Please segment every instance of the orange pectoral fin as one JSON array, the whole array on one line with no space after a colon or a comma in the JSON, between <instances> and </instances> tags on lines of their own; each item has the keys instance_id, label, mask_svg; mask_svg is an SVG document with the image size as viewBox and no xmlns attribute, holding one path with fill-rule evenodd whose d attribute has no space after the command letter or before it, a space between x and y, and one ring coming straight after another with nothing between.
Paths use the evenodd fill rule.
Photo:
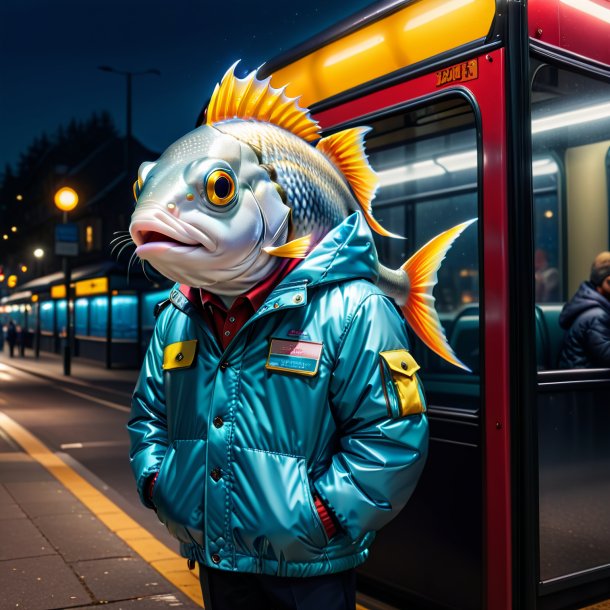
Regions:
<instances>
[{"instance_id":1,"label":"orange pectoral fin","mask_svg":"<svg viewBox=\"0 0 610 610\"><path fill-rule=\"evenodd\" d=\"M277 247L267 247L262 249L268 254L274 256L288 258L305 258L309 252L312 242L312 234L309 234L293 240L284 244L284 245Z\"/></svg>"}]
</instances>

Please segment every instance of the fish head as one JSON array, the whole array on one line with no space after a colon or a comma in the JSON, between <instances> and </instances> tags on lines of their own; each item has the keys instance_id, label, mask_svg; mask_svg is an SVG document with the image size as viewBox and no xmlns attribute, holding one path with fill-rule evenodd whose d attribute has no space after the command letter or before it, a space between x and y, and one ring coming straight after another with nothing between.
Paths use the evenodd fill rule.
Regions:
<instances>
[{"instance_id":1,"label":"fish head","mask_svg":"<svg viewBox=\"0 0 610 610\"><path fill-rule=\"evenodd\" d=\"M220 132L212 126L204 125L185 135L170 146L156 162L141 164L135 189L137 200L129 230L136 247L136 254L169 279L195 288L227 285L234 281L243 288L249 276L259 277L254 271L276 263L262 248L284 244L287 236L290 212L252 148L234 137Z\"/></svg>"}]
</instances>

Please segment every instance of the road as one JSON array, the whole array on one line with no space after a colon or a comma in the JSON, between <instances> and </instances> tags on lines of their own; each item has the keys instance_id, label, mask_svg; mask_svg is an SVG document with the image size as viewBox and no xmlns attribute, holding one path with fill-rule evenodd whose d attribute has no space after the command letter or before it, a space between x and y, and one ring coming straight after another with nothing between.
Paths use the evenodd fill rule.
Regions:
<instances>
[{"instance_id":1,"label":"road","mask_svg":"<svg viewBox=\"0 0 610 610\"><path fill-rule=\"evenodd\" d=\"M106 371L97 384L77 378L64 378L58 366L57 377L52 380L37 373L41 371L48 375L48 365L45 370L33 359L2 359L0 361L0 410L30 431L52 451L58 453L76 470L134 519L170 548L177 551L177 543L159 522L154 512L140 505L129 463L129 441L126 426L129 415L130 392L133 387L124 373L114 382Z\"/></svg>"}]
</instances>

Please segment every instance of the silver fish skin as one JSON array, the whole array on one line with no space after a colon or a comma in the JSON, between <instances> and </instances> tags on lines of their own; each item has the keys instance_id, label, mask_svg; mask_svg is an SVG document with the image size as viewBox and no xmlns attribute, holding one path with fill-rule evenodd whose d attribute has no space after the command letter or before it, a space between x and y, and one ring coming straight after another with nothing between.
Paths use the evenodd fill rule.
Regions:
<instances>
[{"instance_id":1,"label":"silver fish skin","mask_svg":"<svg viewBox=\"0 0 610 610\"><path fill-rule=\"evenodd\" d=\"M317 241L359 207L344 178L330 161L312 145L291 133L274 125L251 121L233 120L216 124L216 128L223 133L229 134L253 148L262 164L272 167L275 171L274 181L281 186L286 195L286 202L292 211L292 239L313 233L313 241Z\"/></svg>"},{"instance_id":2,"label":"silver fish skin","mask_svg":"<svg viewBox=\"0 0 610 610\"><path fill-rule=\"evenodd\" d=\"M345 179L325 155L297 136L272 124L237 119L200 127L179 139L166 150L156 163L146 163L141 166L139 176L143 185L129 229L137 247L136 253L166 277L189 286L205 288L223 297L233 297L243 293L269 275L279 263L279 259L266 253L262 248L281 246L288 240L311 234L312 246L359 207ZM238 197L228 208L219 208L206 200L203 179L215 168L230 168L238 181ZM401 302L406 298L408 279L403 271L380 268L381 288ZM279 194L275 184L280 185L283 195Z\"/></svg>"},{"instance_id":3,"label":"silver fish skin","mask_svg":"<svg viewBox=\"0 0 610 610\"><path fill-rule=\"evenodd\" d=\"M281 245L286 241L290 211L281 198L276 187L250 147L210 126L202 126L179 139L166 150L156 163L143 163L139 172L140 192L130 225L130 234L137 247L136 254L168 278L195 287L204 287L220 295L236 296L246 291L272 272L279 260L265 253L262 248ZM214 205L207 196L205 180L218 169L231 175L235 184L235 195L227 205Z\"/></svg>"}]
</instances>

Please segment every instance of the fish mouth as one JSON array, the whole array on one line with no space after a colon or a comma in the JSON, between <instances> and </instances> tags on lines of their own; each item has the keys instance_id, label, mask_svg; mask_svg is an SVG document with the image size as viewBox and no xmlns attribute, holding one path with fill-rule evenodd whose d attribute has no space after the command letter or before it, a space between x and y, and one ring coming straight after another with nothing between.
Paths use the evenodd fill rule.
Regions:
<instances>
[{"instance_id":1,"label":"fish mouth","mask_svg":"<svg viewBox=\"0 0 610 610\"><path fill-rule=\"evenodd\" d=\"M208 237L200 231L178 231L177 228L165 225L160 227L158 223L139 222L131 224L130 231L133 240L137 247L136 252L139 255L151 252L160 252L169 249L185 249L191 251L200 248L213 253L216 249L216 244ZM196 234L190 235L191 232Z\"/></svg>"},{"instance_id":2,"label":"fish mouth","mask_svg":"<svg viewBox=\"0 0 610 610\"><path fill-rule=\"evenodd\" d=\"M159 242L164 243L168 243L175 244L183 246L188 245L194 245L191 241L187 242L179 240L171 236L165 234L158 231L139 231L139 238L137 242L142 245Z\"/></svg>"}]
</instances>

